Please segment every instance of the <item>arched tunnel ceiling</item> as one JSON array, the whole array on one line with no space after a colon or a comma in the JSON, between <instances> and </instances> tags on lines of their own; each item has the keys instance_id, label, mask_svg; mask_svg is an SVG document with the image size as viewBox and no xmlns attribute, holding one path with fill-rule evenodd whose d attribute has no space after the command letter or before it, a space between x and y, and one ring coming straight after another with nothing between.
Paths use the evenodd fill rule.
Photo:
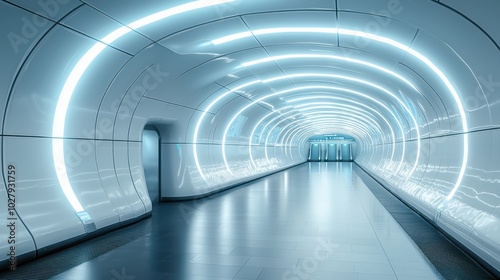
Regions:
<instances>
[{"instance_id":1,"label":"arched tunnel ceiling","mask_svg":"<svg viewBox=\"0 0 500 280\"><path fill-rule=\"evenodd\" d=\"M169 70L169 78L176 79L176 83L166 83L168 87L149 91L144 94L150 98L165 99L167 92L185 91L197 92L213 83L224 86L253 79L264 80L282 75L319 74L300 79L289 78L282 81L281 88L309 82L313 84L342 82L326 75L338 73L349 73L347 77L363 79L369 76L372 81L392 86L392 92L403 94L422 111L427 113L438 110L448 116L457 116L457 106L443 106L455 102L450 95L427 94L431 91L446 90L445 86L423 63L411 58L402 50L386 44L351 34L339 34L337 29L359 31L393 40L405 46L414 46L424 54L428 46L432 46L434 53L439 47L454 56L456 63L463 63L462 57L471 54L459 53L460 46L449 47L456 36L447 36L429 25L429 20L422 20L414 16L428 5L453 19L457 18L465 27L474 28L468 21L455 11L432 2L415 4L411 2L389 1L382 5L373 1L368 5L362 1L293 1L270 3L262 2L249 4L241 1L212 1L212 8L202 8L149 23L113 41L110 45L128 54L140 56L148 51L141 49L155 42L164 48L157 47L152 56L162 52L166 55L182 56L184 65ZM75 7L68 15L61 20L61 24L90 37L100 39L118 29L120 25L130 23L176 6L182 2L136 4L132 2L121 3L119 7L112 1L87 1L82 5L75 1L69 1L62 7ZM412 89L400 81L388 80L387 74L378 69L354 62L354 60L372 64L399 73L417 89L412 93L405 92ZM451 126L446 121L427 120L423 125L436 124L436 128L424 130L423 135L430 132L445 133L450 130L461 131L460 125ZM303 55L305 58L289 58L245 67L237 64L284 55ZM245 33L254 32L251 36L216 45L210 41L233 34ZM483 30L470 32L485 41L494 38ZM462 70L469 80L475 77L469 65L462 65ZM193 100L182 97L182 101L188 106L193 106ZM355 86L356 82L343 80L350 87ZM29 9L30 5L13 2ZM470 126L475 127L474 120L469 120ZM90 23L85 19L90 17L94 20ZM255 86L246 91L258 90ZM434 19L439 22L443 16ZM490 124L478 124L483 127ZM452 21L443 23L450 25ZM307 56L318 55L317 58Z\"/></svg>"},{"instance_id":2,"label":"arched tunnel ceiling","mask_svg":"<svg viewBox=\"0 0 500 280\"><path fill-rule=\"evenodd\" d=\"M455 28L467 33L470 41L479 41L490 47L486 52L498 52L495 33L488 33L488 28L480 28L462 12L463 4L456 9L430 1L285 1L227 1L171 1L166 3L122 1L119 5L113 1L61 1L40 12L36 5L18 1L9 1L57 22L59 25L44 24L50 29L39 44L54 44L59 37L75 37L70 43L82 54L75 53L61 72L69 77L63 84L54 117L51 130L41 126L39 136L52 130L52 137L79 137L81 133L65 128L64 124L85 113L67 109L74 103L83 102L83 108L100 99L101 109L109 94L96 93L94 99L79 92L79 87L90 82L87 72L117 72L115 79L120 76L138 79L144 72L137 72L148 61L155 61L156 78L164 80L161 87L144 82L145 89L137 94L151 99L172 102L205 112L218 114L223 109L229 120L222 141L224 146L227 132L239 114L252 115L256 105L261 109L270 110L287 106L286 96L312 94L316 92L344 97L355 107L365 104L383 113L391 123L393 139L385 139L373 130L352 131L351 134L392 142L491 127L491 107L467 108L462 93L480 88L477 72L494 68L495 62L485 56L465 51L469 45L448 31ZM195 123L193 142L204 141L196 137L204 118L204 114ZM3 129L11 134L22 134L22 126L10 127ZM495 104L493 97L483 94L479 103ZM107 69L99 63L122 64L121 68ZM24 106L14 100L8 104L13 111ZM29 75L30 69L21 70L17 80ZM338 104L341 99L323 99L324 103ZM130 139L131 135L121 135L116 132L110 137ZM246 105L234 114L235 103ZM310 115L302 114L302 123L306 125ZM358 118L352 121L362 127L367 125ZM169 64L173 61L183 61L173 67ZM435 16L420 16L431 11ZM311 135L325 130L310 130ZM352 110L338 107L339 112ZM105 44L92 42L94 38ZM162 73L160 69L168 69L168 73ZM465 151L464 162L468 159Z\"/></svg>"},{"instance_id":3,"label":"arched tunnel ceiling","mask_svg":"<svg viewBox=\"0 0 500 280\"><path fill-rule=\"evenodd\" d=\"M0 97L6 108L1 126L4 135L29 135L51 139L52 152L59 182L77 212L84 210L72 190L66 169L64 139L93 138L97 140L140 141L145 123L166 120L176 124L170 140L192 145L191 152L201 181L209 181L199 160L199 145L220 144L221 161L228 174L233 175L232 164L225 154L232 144L247 144L252 166L258 168L252 157L252 145L265 145L266 159L268 146L283 146L287 154L294 147L304 146L310 136L335 132L351 135L364 147L391 146L384 151L388 159L385 168L393 167L391 178L408 178L425 169L420 154L421 145L431 138L444 136L457 137L461 146L456 154L458 168L450 190L446 195L447 201L454 197L465 175L469 157L469 133L498 127L500 119L500 95L491 92L500 63L499 50L500 36L497 17L498 5L493 1L485 1L486 13L478 13L474 3L463 1L362 0L262 1L216 0L194 1L140 1L56 0L41 6L35 1L0 1L0 7L14 10L30 19L23 25L19 25L19 15L2 19L8 24L20 26L2 42L2 49L12 49L23 56L3 57L8 71L2 78L2 90L9 94ZM169 109L169 118L148 113ZM408 161L410 148L417 150L415 157ZM248 126L244 136L237 133L242 125ZM59 54L58 60L47 61L55 53ZM108 123L109 129L102 129L101 124ZM37 83L36 92L30 87Z\"/></svg>"}]
</instances>

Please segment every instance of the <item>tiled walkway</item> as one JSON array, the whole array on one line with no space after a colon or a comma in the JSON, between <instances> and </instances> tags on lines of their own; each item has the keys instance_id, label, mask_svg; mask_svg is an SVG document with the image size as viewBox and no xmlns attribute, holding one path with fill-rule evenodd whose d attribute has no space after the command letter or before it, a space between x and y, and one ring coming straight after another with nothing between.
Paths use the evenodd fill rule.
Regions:
<instances>
[{"instance_id":1,"label":"tiled walkway","mask_svg":"<svg viewBox=\"0 0 500 280\"><path fill-rule=\"evenodd\" d=\"M307 163L201 200L193 201L155 204L153 217L134 225L129 228L145 227L145 234L100 256L59 274L51 279L202 279L206 280L215 279L343 279L441 279L440 275L418 248L352 169L352 163ZM112 232L109 238L120 233Z\"/></svg>"}]
</instances>

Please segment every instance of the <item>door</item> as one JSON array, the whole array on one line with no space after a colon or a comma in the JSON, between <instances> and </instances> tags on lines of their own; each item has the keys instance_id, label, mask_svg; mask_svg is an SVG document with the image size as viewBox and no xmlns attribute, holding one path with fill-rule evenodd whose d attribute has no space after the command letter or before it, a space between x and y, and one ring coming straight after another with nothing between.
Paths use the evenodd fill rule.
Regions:
<instances>
[{"instance_id":1,"label":"door","mask_svg":"<svg viewBox=\"0 0 500 280\"><path fill-rule=\"evenodd\" d=\"M327 156L326 161L330 162L337 161L338 161L338 155L337 148L338 150L337 144L329 143L331 144L328 144L327 152Z\"/></svg>"},{"instance_id":2,"label":"door","mask_svg":"<svg viewBox=\"0 0 500 280\"><path fill-rule=\"evenodd\" d=\"M149 196L153 204L159 201L160 193L160 174L159 170L160 156L160 148L159 135L156 129L150 127L146 127L143 132L142 147L142 157L143 161L144 173L148 190Z\"/></svg>"},{"instance_id":3,"label":"door","mask_svg":"<svg viewBox=\"0 0 500 280\"><path fill-rule=\"evenodd\" d=\"M311 161L321 161L321 148L320 144L314 143L312 144L310 144L310 151L308 160Z\"/></svg>"},{"instance_id":4,"label":"door","mask_svg":"<svg viewBox=\"0 0 500 280\"><path fill-rule=\"evenodd\" d=\"M341 147L341 160L344 161L352 161L352 151L351 144L342 144Z\"/></svg>"}]
</instances>

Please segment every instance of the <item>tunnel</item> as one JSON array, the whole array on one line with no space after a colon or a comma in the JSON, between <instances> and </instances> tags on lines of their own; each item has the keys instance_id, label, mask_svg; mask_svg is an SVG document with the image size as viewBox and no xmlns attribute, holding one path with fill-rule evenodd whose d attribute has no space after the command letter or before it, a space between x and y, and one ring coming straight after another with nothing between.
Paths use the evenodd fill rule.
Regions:
<instances>
[{"instance_id":1,"label":"tunnel","mask_svg":"<svg viewBox=\"0 0 500 280\"><path fill-rule=\"evenodd\" d=\"M309 166L311 172L337 170L341 177L351 165L407 206L493 277L500 277L500 148L495 139L500 139L500 25L498 1L406 0L276 0L122 1L72 0L1 0L0 5L2 73L0 87L0 137L3 180L0 189L1 250L0 267L7 277L14 277L18 271L58 251L155 218L154 209L183 202L211 201L246 184ZM285 187L280 181L265 188Z\"/></svg>"}]
</instances>

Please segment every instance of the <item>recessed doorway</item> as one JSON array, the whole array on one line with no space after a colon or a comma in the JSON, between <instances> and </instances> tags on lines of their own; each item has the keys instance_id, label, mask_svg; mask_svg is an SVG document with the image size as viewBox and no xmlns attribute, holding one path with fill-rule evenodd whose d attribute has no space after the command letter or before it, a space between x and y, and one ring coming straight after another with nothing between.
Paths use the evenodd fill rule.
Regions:
<instances>
[{"instance_id":1,"label":"recessed doorway","mask_svg":"<svg viewBox=\"0 0 500 280\"><path fill-rule=\"evenodd\" d=\"M144 171L148 192L151 200L153 204L160 202L160 137L158 131L154 127L150 126L146 126L144 129L142 139L142 155Z\"/></svg>"}]
</instances>

